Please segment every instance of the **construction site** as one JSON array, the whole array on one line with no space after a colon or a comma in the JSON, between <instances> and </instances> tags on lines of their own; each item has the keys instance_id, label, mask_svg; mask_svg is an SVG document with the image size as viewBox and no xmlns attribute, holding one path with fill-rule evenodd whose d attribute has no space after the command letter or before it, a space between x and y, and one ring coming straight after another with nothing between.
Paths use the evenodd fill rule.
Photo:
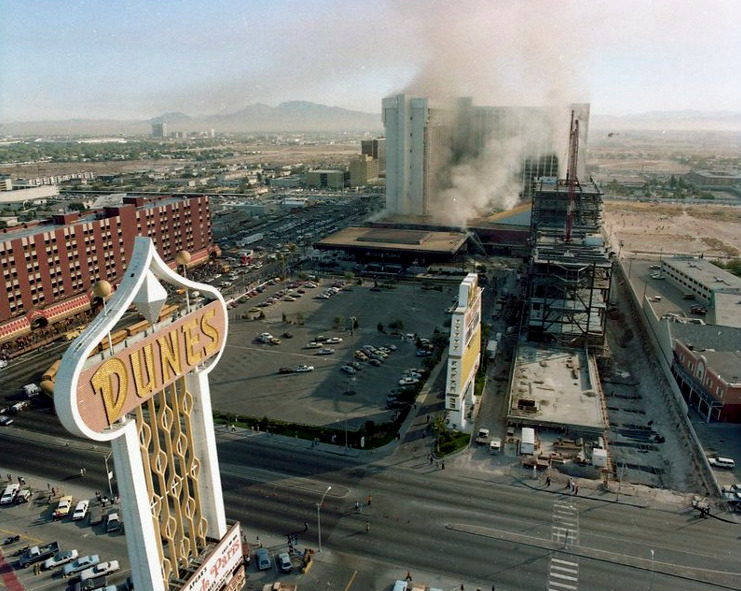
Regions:
<instances>
[{"instance_id":1,"label":"construction site","mask_svg":"<svg viewBox=\"0 0 741 591\"><path fill-rule=\"evenodd\" d=\"M612 470L604 436L609 424L595 356L605 352L606 326L612 279L611 254L602 235L602 191L592 179L581 183L577 176L577 162L579 145L579 123L572 113L570 132L568 168L565 179L542 177L536 180L532 201L530 228L530 255L527 270L527 293L519 342L510 374L509 388L508 425L539 429L540 450L526 461L530 464L548 466L558 463L589 467L594 477Z\"/></svg>"}]
</instances>

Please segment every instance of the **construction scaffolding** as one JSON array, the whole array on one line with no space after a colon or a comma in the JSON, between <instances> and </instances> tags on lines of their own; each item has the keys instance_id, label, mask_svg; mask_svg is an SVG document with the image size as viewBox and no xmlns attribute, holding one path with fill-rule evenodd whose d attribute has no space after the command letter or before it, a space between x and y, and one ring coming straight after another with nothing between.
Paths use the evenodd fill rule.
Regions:
<instances>
[{"instance_id":1,"label":"construction scaffolding","mask_svg":"<svg viewBox=\"0 0 741 591\"><path fill-rule=\"evenodd\" d=\"M603 192L592 179L582 184L576 177L576 160L578 149L578 122L572 118L572 127L568 174L563 180L552 177L538 179L532 202L530 234L531 253L529 264L527 335L529 340L539 342L553 342L564 346L603 349L605 340L605 328L611 287L612 263L602 233Z\"/></svg>"}]
</instances>

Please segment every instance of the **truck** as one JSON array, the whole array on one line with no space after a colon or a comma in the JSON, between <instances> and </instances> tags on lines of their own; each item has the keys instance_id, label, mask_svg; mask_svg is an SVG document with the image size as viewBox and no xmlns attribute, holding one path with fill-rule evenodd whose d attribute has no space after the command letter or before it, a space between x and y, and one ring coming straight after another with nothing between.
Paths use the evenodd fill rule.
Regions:
<instances>
[{"instance_id":1,"label":"truck","mask_svg":"<svg viewBox=\"0 0 741 591\"><path fill-rule=\"evenodd\" d=\"M59 550L59 543L55 541L45 545L39 546L32 546L22 554L18 561L18 565L22 568L26 568L31 565L51 557L55 555Z\"/></svg>"},{"instance_id":2,"label":"truck","mask_svg":"<svg viewBox=\"0 0 741 591\"><path fill-rule=\"evenodd\" d=\"M30 383L32 384L27 384L23 386L23 392L25 397L30 400L41 393L40 387L34 383Z\"/></svg>"},{"instance_id":3,"label":"truck","mask_svg":"<svg viewBox=\"0 0 741 591\"><path fill-rule=\"evenodd\" d=\"M523 427L521 440L520 453L524 455L529 454L535 454L535 432L533 428L529 427Z\"/></svg>"},{"instance_id":4,"label":"truck","mask_svg":"<svg viewBox=\"0 0 741 591\"><path fill-rule=\"evenodd\" d=\"M490 429L480 428L475 439L475 444L484 444L488 443L490 435Z\"/></svg>"}]
</instances>

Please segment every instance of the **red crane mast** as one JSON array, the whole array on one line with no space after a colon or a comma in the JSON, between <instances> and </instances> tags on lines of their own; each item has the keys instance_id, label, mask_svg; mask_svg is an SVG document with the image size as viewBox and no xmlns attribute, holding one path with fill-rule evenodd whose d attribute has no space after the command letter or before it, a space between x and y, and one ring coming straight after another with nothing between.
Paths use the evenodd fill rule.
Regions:
<instances>
[{"instance_id":1,"label":"red crane mast","mask_svg":"<svg viewBox=\"0 0 741 591\"><path fill-rule=\"evenodd\" d=\"M577 187L578 185L577 170L579 135L579 124L578 119L575 119L575 114L572 109L571 117L569 147L568 164L566 181L568 186L568 201L565 234L565 242L569 243L572 239L573 217L574 213L573 211Z\"/></svg>"}]
</instances>

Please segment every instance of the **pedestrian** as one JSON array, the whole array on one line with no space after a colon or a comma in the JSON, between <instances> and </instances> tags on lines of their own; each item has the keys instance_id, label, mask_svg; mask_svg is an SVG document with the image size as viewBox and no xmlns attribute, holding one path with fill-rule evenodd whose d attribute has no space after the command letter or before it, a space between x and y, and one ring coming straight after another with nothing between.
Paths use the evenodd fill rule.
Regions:
<instances>
[{"instance_id":1,"label":"pedestrian","mask_svg":"<svg viewBox=\"0 0 741 591\"><path fill-rule=\"evenodd\" d=\"M441 469L443 470L445 469L445 465L444 458L441 462Z\"/></svg>"},{"instance_id":2,"label":"pedestrian","mask_svg":"<svg viewBox=\"0 0 741 591\"><path fill-rule=\"evenodd\" d=\"M433 456L431 453L429 456L429 464L432 465L434 460L433 461Z\"/></svg>"},{"instance_id":3,"label":"pedestrian","mask_svg":"<svg viewBox=\"0 0 741 591\"><path fill-rule=\"evenodd\" d=\"M551 477L549 476L547 476L546 481L546 487L550 487L551 483Z\"/></svg>"},{"instance_id":4,"label":"pedestrian","mask_svg":"<svg viewBox=\"0 0 741 591\"><path fill-rule=\"evenodd\" d=\"M460 586L460 591L464 591L464 585L462 582Z\"/></svg>"},{"instance_id":5,"label":"pedestrian","mask_svg":"<svg viewBox=\"0 0 741 591\"><path fill-rule=\"evenodd\" d=\"M428 414L426 417L426 422L429 426L430 421L430 417Z\"/></svg>"},{"instance_id":6,"label":"pedestrian","mask_svg":"<svg viewBox=\"0 0 741 591\"><path fill-rule=\"evenodd\" d=\"M577 485L575 485L574 492L575 495L578 495L579 490L579 486Z\"/></svg>"},{"instance_id":7,"label":"pedestrian","mask_svg":"<svg viewBox=\"0 0 741 591\"><path fill-rule=\"evenodd\" d=\"M368 520L366 520L365 524L365 528L366 534L368 534L370 529L370 524Z\"/></svg>"},{"instance_id":8,"label":"pedestrian","mask_svg":"<svg viewBox=\"0 0 741 591\"><path fill-rule=\"evenodd\" d=\"M259 536L257 536L256 539L258 547L261 548L263 547Z\"/></svg>"},{"instance_id":9,"label":"pedestrian","mask_svg":"<svg viewBox=\"0 0 741 591\"><path fill-rule=\"evenodd\" d=\"M355 503L355 508L356 512L360 511L360 503L361 502L357 501Z\"/></svg>"},{"instance_id":10,"label":"pedestrian","mask_svg":"<svg viewBox=\"0 0 741 591\"><path fill-rule=\"evenodd\" d=\"M412 581L412 577L410 571L407 571L407 573L405 579L407 582L411 582Z\"/></svg>"},{"instance_id":11,"label":"pedestrian","mask_svg":"<svg viewBox=\"0 0 741 591\"><path fill-rule=\"evenodd\" d=\"M304 524L304 532L308 532L309 526L308 522L305 521Z\"/></svg>"}]
</instances>

